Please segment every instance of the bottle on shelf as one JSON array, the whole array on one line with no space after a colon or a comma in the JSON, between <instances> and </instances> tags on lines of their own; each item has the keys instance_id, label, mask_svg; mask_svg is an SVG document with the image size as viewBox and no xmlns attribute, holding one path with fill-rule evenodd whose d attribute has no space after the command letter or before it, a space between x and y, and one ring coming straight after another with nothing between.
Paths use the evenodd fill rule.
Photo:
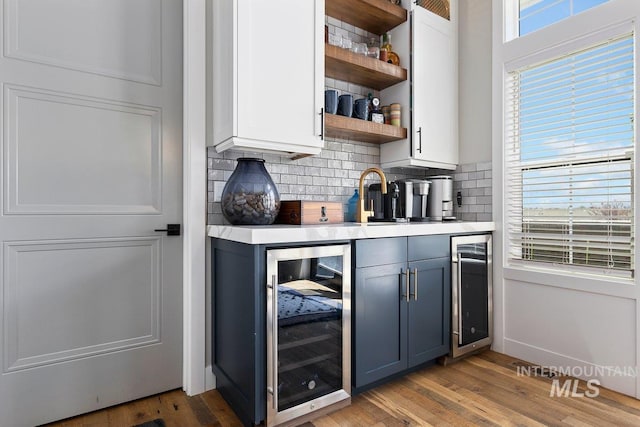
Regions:
<instances>
[{"instance_id":1,"label":"bottle on shelf","mask_svg":"<svg viewBox=\"0 0 640 427\"><path fill-rule=\"evenodd\" d=\"M346 221L349 222L355 222L356 220L356 214L358 205L358 201L359 197L358 189L354 189L354 193L350 199L348 200L347 209Z\"/></svg>"},{"instance_id":2,"label":"bottle on shelf","mask_svg":"<svg viewBox=\"0 0 640 427\"><path fill-rule=\"evenodd\" d=\"M382 124L385 122L383 113L380 106L380 102L379 98L375 97L372 100L372 109L370 114L370 118L369 120L376 123Z\"/></svg>"},{"instance_id":3,"label":"bottle on shelf","mask_svg":"<svg viewBox=\"0 0 640 427\"><path fill-rule=\"evenodd\" d=\"M399 56L393 51L391 43L391 36L389 33L385 33L382 37L382 43L380 49L380 59L384 61L383 56L386 57L386 62L390 63L394 65L399 66L400 62ZM384 56L382 53L384 50L386 53Z\"/></svg>"}]
</instances>

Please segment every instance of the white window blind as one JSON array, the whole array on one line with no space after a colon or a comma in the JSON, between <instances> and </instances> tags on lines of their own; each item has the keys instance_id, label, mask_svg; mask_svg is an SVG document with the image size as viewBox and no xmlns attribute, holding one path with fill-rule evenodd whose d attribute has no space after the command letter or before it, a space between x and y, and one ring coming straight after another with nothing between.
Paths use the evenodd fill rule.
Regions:
<instances>
[{"instance_id":1,"label":"white window blind","mask_svg":"<svg viewBox=\"0 0 640 427\"><path fill-rule=\"evenodd\" d=\"M550 61L510 72L507 83L506 117L507 127L505 160L508 248L509 259L516 262L544 264L548 267L587 271L598 274L633 275L633 238L634 92L634 42L631 34Z\"/></svg>"}]
</instances>

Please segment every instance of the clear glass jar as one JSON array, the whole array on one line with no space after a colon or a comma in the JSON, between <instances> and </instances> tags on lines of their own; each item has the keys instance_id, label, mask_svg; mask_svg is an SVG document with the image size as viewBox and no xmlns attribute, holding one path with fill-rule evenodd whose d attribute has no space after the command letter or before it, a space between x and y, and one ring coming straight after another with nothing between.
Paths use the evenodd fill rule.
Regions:
<instances>
[{"instance_id":1,"label":"clear glass jar","mask_svg":"<svg viewBox=\"0 0 640 427\"><path fill-rule=\"evenodd\" d=\"M274 183L264 165L264 160L259 158L238 158L236 168L227 182L223 190L221 200L223 216L233 225L268 225L274 223L280 208L280 196Z\"/></svg>"},{"instance_id":2,"label":"clear glass jar","mask_svg":"<svg viewBox=\"0 0 640 427\"><path fill-rule=\"evenodd\" d=\"M380 55L380 49L379 44L376 39L377 38L370 38L370 40L368 44L368 47L367 56L372 58L379 59Z\"/></svg>"}]
</instances>

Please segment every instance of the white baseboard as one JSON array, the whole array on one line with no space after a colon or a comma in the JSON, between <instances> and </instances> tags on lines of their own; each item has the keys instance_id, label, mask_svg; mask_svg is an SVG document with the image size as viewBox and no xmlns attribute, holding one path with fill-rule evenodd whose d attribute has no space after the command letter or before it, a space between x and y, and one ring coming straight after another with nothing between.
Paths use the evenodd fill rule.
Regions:
<instances>
[{"instance_id":1,"label":"white baseboard","mask_svg":"<svg viewBox=\"0 0 640 427\"><path fill-rule=\"evenodd\" d=\"M571 371L576 376L584 380L597 379L602 387L612 390L637 398L636 391L636 377L631 371L628 376L622 375L625 368L635 368L633 367L619 367L615 370L611 367L598 365L593 363L578 359L524 343L512 339L504 338L504 354L521 359L525 361L545 367L577 367ZM581 372L594 375L586 377L585 375L577 375ZM604 370L606 375L598 375Z\"/></svg>"}]
</instances>

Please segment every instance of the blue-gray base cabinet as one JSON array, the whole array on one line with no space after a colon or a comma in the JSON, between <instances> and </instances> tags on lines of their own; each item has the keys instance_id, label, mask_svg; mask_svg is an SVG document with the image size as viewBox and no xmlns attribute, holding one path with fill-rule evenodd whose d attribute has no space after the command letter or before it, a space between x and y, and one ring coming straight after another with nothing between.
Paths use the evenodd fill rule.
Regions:
<instances>
[{"instance_id":1,"label":"blue-gray base cabinet","mask_svg":"<svg viewBox=\"0 0 640 427\"><path fill-rule=\"evenodd\" d=\"M446 235L403 237L355 240L354 260L355 270L353 301L353 384L355 392L362 391L384 380L449 353L450 345L450 313L451 301L450 278L450 237Z\"/></svg>"},{"instance_id":2,"label":"blue-gray base cabinet","mask_svg":"<svg viewBox=\"0 0 640 427\"><path fill-rule=\"evenodd\" d=\"M239 243L220 239L212 239L211 263L212 285L212 365L216 380L217 389L232 408L244 425L253 425L265 420L266 400L266 253L264 246Z\"/></svg>"},{"instance_id":3,"label":"blue-gray base cabinet","mask_svg":"<svg viewBox=\"0 0 640 427\"><path fill-rule=\"evenodd\" d=\"M267 325L267 254L270 249L304 247L309 244L284 244L252 245L220 239L212 239L211 262L212 286L212 368L216 377L217 389L229 404L244 425L253 425L265 422L267 414ZM350 244L350 241L332 241L330 242L314 242L312 246ZM317 349L322 348L322 343L315 341ZM304 333L311 333L314 328L307 328ZM326 365L328 359L322 358ZM282 356L280 348L277 353Z\"/></svg>"}]
</instances>

